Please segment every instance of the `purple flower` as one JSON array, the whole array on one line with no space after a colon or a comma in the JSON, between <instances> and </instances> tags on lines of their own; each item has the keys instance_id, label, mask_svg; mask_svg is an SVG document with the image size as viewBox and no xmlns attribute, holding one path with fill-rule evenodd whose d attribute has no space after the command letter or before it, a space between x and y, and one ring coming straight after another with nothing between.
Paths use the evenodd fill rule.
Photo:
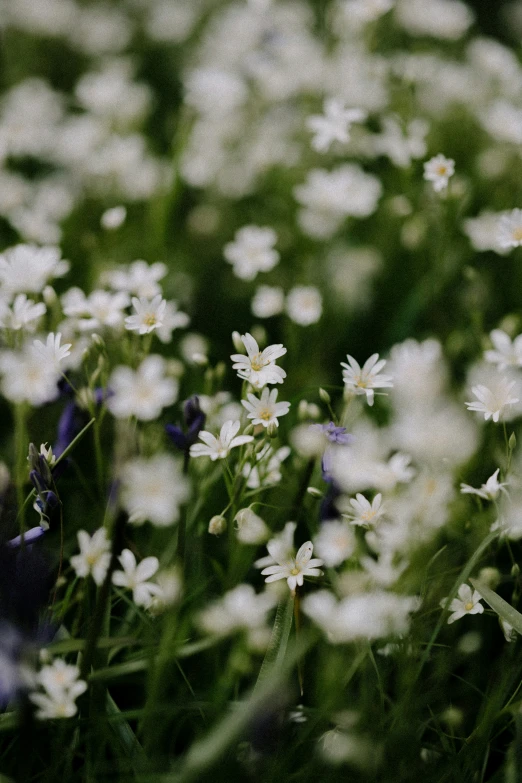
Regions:
<instances>
[{"instance_id":1,"label":"purple flower","mask_svg":"<svg viewBox=\"0 0 522 783\"><path fill-rule=\"evenodd\" d=\"M351 434L347 433L346 428L335 425L331 420L328 424L314 424L310 425L313 429L321 431L327 438L330 442L342 445L347 445L353 442L354 438Z\"/></svg>"},{"instance_id":2,"label":"purple flower","mask_svg":"<svg viewBox=\"0 0 522 783\"><path fill-rule=\"evenodd\" d=\"M195 394L185 402L184 409L184 420L185 428L183 429L179 426L167 424L165 428L168 435L179 450L189 454L190 446L198 441L199 432L203 429L205 423L206 417L199 405L199 399Z\"/></svg>"}]
</instances>

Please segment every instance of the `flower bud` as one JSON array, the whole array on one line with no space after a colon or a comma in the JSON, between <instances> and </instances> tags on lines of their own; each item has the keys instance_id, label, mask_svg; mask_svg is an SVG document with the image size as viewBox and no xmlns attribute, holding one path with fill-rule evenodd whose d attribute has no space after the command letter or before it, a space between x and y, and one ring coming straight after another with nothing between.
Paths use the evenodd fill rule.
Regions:
<instances>
[{"instance_id":1,"label":"flower bud","mask_svg":"<svg viewBox=\"0 0 522 783\"><path fill-rule=\"evenodd\" d=\"M226 530L227 524L225 517L221 515L215 515L210 520L208 528L208 532L213 535L218 536L222 534Z\"/></svg>"},{"instance_id":2,"label":"flower bud","mask_svg":"<svg viewBox=\"0 0 522 783\"><path fill-rule=\"evenodd\" d=\"M232 340L235 350L240 353L245 353L245 348L241 339L241 337L238 331L232 331Z\"/></svg>"},{"instance_id":3,"label":"flower bud","mask_svg":"<svg viewBox=\"0 0 522 783\"><path fill-rule=\"evenodd\" d=\"M264 521L252 511L251 506L240 510L236 515L234 519L237 533L237 538L241 543L254 545L263 543L270 537L270 531Z\"/></svg>"},{"instance_id":4,"label":"flower bud","mask_svg":"<svg viewBox=\"0 0 522 783\"><path fill-rule=\"evenodd\" d=\"M500 571L496 568L492 567L485 567L480 570L478 575L478 579L486 585L490 587L491 589L495 589L498 585L500 583L501 577Z\"/></svg>"},{"instance_id":5,"label":"flower bud","mask_svg":"<svg viewBox=\"0 0 522 783\"><path fill-rule=\"evenodd\" d=\"M319 393L320 399L324 402L329 405L331 401L331 397L329 393L323 388L319 388Z\"/></svg>"},{"instance_id":6,"label":"flower bud","mask_svg":"<svg viewBox=\"0 0 522 783\"><path fill-rule=\"evenodd\" d=\"M46 285L43 290L42 295L45 304L49 307L53 307L56 303L58 299L57 295L53 287L49 285Z\"/></svg>"},{"instance_id":7,"label":"flower bud","mask_svg":"<svg viewBox=\"0 0 522 783\"><path fill-rule=\"evenodd\" d=\"M310 485L307 489L307 493L313 497L318 498L323 498L323 494L318 488L311 486Z\"/></svg>"},{"instance_id":8,"label":"flower bud","mask_svg":"<svg viewBox=\"0 0 522 783\"><path fill-rule=\"evenodd\" d=\"M514 432L512 432L509 439L508 444L510 450L514 450L516 446L516 436Z\"/></svg>"},{"instance_id":9,"label":"flower bud","mask_svg":"<svg viewBox=\"0 0 522 783\"><path fill-rule=\"evenodd\" d=\"M278 431L278 427L277 423L275 421L271 422L270 422L267 428L267 435L269 438L273 438L277 437Z\"/></svg>"}]
</instances>

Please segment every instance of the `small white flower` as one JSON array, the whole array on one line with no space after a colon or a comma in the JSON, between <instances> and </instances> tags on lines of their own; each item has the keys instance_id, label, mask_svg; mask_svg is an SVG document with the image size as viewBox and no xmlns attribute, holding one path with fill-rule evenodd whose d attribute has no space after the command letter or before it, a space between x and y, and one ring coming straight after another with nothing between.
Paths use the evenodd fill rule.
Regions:
<instances>
[{"instance_id":1,"label":"small white flower","mask_svg":"<svg viewBox=\"0 0 522 783\"><path fill-rule=\"evenodd\" d=\"M279 425L278 417L285 415L289 412L290 406L290 402L276 402L278 394L278 389L269 390L264 388L260 398L256 398L251 392L247 396L249 401L241 400L242 404L248 412L247 417L252 420L253 425L260 424L266 428L271 424Z\"/></svg>"},{"instance_id":2,"label":"small white flower","mask_svg":"<svg viewBox=\"0 0 522 783\"><path fill-rule=\"evenodd\" d=\"M522 335L519 335L512 341L506 332L499 329L495 329L490 333L490 337L494 346L494 350L487 350L484 355L485 360L496 365L501 372L509 367L522 367Z\"/></svg>"},{"instance_id":3,"label":"small white flower","mask_svg":"<svg viewBox=\"0 0 522 783\"><path fill-rule=\"evenodd\" d=\"M356 541L352 528L343 521L334 520L324 522L314 540L314 545L317 553L323 560L327 567L336 567L342 563L354 553Z\"/></svg>"},{"instance_id":4,"label":"small white flower","mask_svg":"<svg viewBox=\"0 0 522 783\"><path fill-rule=\"evenodd\" d=\"M61 340L62 336L59 332L55 334L51 332L48 336L45 344L39 340L33 340L33 350L36 356L41 358L57 369L64 358L70 356L72 344L68 343L61 345Z\"/></svg>"},{"instance_id":5,"label":"small white flower","mask_svg":"<svg viewBox=\"0 0 522 783\"><path fill-rule=\"evenodd\" d=\"M508 483L502 483L498 481L499 469L497 469L488 479L486 483L481 485L478 489L464 483L461 483L460 488L461 493L466 494L474 494L486 500L495 500L501 491L506 492L505 488Z\"/></svg>"},{"instance_id":6,"label":"small white flower","mask_svg":"<svg viewBox=\"0 0 522 783\"><path fill-rule=\"evenodd\" d=\"M270 531L263 519L253 512L251 508L246 508L239 510L234 519L237 535L237 539L244 544L256 545L266 542L270 535Z\"/></svg>"},{"instance_id":7,"label":"small white flower","mask_svg":"<svg viewBox=\"0 0 522 783\"><path fill-rule=\"evenodd\" d=\"M239 377L248 381L255 389L261 389L267 384L282 383L287 373L275 363L277 359L286 354L287 350L282 344L274 344L260 351L258 343L249 333L239 336L245 347L247 354L235 354L230 357L234 363L232 368L237 370Z\"/></svg>"},{"instance_id":8,"label":"small white flower","mask_svg":"<svg viewBox=\"0 0 522 783\"><path fill-rule=\"evenodd\" d=\"M159 560L155 557L145 557L137 566L135 555L128 549L124 549L118 558L124 570L118 570L113 573L112 578L113 584L117 586L129 589L133 591L133 599L137 606L141 606L148 608L151 604L155 596L161 595L161 588L156 584L148 581L156 572L159 567Z\"/></svg>"},{"instance_id":9,"label":"small white flower","mask_svg":"<svg viewBox=\"0 0 522 783\"><path fill-rule=\"evenodd\" d=\"M162 294L158 294L150 301L144 297L133 297L131 301L136 313L125 318L125 329L132 331L136 331L141 335L147 334L161 327L167 304L166 300L162 298Z\"/></svg>"},{"instance_id":10,"label":"small white flower","mask_svg":"<svg viewBox=\"0 0 522 783\"><path fill-rule=\"evenodd\" d=\"M451 613L447 621L449 625L468 614L480 614L484 612L484 606L480 603L481 597L477 590L472 591L468 584L462 584L458 590L458 598L454 598L451 602L448 608ZM446 608L447 598L443 598L439 605L444 609Z\"/></svg>"},{"instance_id":11,"label":"small white flower","mask_svg":"<svg viewBox=\"0 0 522 783\"><path fill-rule=\"evenodd\" d=\"M517 247L522 245L522 210L517 208L508 213L501 216L498 223L498 230L497 239L501 248L507 249Z\"/></svg>"},{"instance_id":12,"label":"small white flower","mask_svg":"<svg viewBox=\"0 0 522 783\"><path fill-rule=\"evenodd\" d=\"M148 459L136 458L126 463L122 472L122 504L129 514L129 523L140 525L147 521L158 527L168 526L178 521L180 514L180 506L188 499L190 487L188 480L182 473L177 460L169 454L157 454Z\"/></svg>"},{"instance_id":13,"label":"small white flower","mask_svg":"<svg viewBox=\"0 0 522 783\"><path fill-rule=\"evenodd\" d=\"M110 286L113 290L141 297L152 298L161 293L161 288L158 283L167 273L168 269L164 263L158 262L150 265L143 260L138 260L125 267L105 272L102 277L102 282Z\"/></svg>"},{"instance_id":14,"label":"small white flower","mask_svg":"<svg viewBox=\"0 0 522 783\"><path fill-rule=\"evenodd\" d=\"M237 230L234 241L224 246L224 258L233 265L234 274L242 280L253 280L259 271L268 272L279 262L279 254L273 247L278 239L274 230L268 227L261 227L250 225Z\"/></svg>"},{"instance_id":15,"label":"small white flower","mask_svg":"<svg viewBox=\"0 0 522 783\"><path fill-rule=\"evenodd\" d=\"M268 566L275 565L282 560L288 560L292 555L294 547L293 540L296 527L296 522L287 522L283 530L267 542L268 555L257 560L254 564L256 568L264 568Z\"/></svg>"},{"instance_id":16,"label":"small white flower","mask_svg":"<svg viewBox=\"0 0 522 783\"><path fill-rule=\"evenodd\" d=\"M284 305L284 292L281 287L275 286L260 285L257 289L251 303L252 313L258 318L268 318L279 314L283 311Z\"/></svg>"},{"instance_id":17,"label":"small white flower","mask_svg":"<svg viewBox=\"0 0 522 783\"><path fill-rule=\"evenodd\" d=\"M35 680L35 684L39 684L45 692L34 692L29 694L30 700L39 708L35 716L40 720L72 717L77 711L75 701L87 688L87 683L79 678L79 670L77 666L66 664L62 659L55 659L52 664L42 667Z\"/></svg>"},{"instance_id":18,"label":"small white flower","mask_svg":"<svg viewBox=\"0 0 522 783\"><path fill-rule=\"evenodd\" d=\"M170 405L176 401L178 393L178 384L176 380L165 376L166 364L164 359L156 354L146 357L136 371L127 366L119 366L114 369L109 379L109 388L112 393L107 400L107 406L113 415L118 418L128 418L134 415L138 420L149 421L155 419L160 415L163 408Z\"/></svg>"},{"instance_id":19,"label":"small white flower","mask_svg":"<svg viewBox=\"0 0 522 783\"><path fill-rule=\"evenodd\" d=\"M483 385L479 385L472 387L472 393L476 396L478 401L466 402L468 410L479 412L484 414L485 421L492 419L494 423L498 423L504 410L507 406L519 402L519 399L511 396L512 390L516 384L516 381L509 382L501 377L495 391Z\"/></svg>"},{"instance_id":20,"label":"small white flower","mask_svg":"<svg viewBox=\"0 0 522 783\"><path fill-rule=\"evenodd\" d=\"M438 193L448 186L449 178L454 174L455 168L455 164L454 160L446 158L443 154L439 154L436 156L424 163L424 179L428 181L432 182L434 190Z\"/></svg>"},{"instance_id":21,"label":"small white flower","mask_svg":"<svg viewBox=\"0 0 522 783\"><path fill-rule=\"evenodd\" d=\"M116 206L105 211L102 215L100 221L102 227L107 230L116 230L124 223L128 212L124 206Z\"/></svg>"},{"instance_id":22,"label":"small white flower","mask_svg":"<svg viewBox=\"0 0 522 783\"><path fill-rule=\"evenodd\" d=\"M372 406L374 402L374 389L393 387L393 382L391 376L380 374L380 372L386 364L385 360L379 360L379 356L376 352L366 361L362 369L356 360L351 356L347 354L348 364L342 362L343 372L343 380L346 388L356 395L366 395L368 405Z\"/></svg>"},{"instance_id":23,"label":"small white flower","mask_svg":"<svg viewBox=\"0 0 522 783\"><path fill-rule=\"evenodd\" d=\"M46 313L46 305L42 302L37 303L27 298L26 294L18 294L15 298L10 309L4 302L0 307L0 326L17 331L25 328L30 331L34 331L38 320Z\"/></svg>"},{"instance_id":24,"label":"small white flower","mask_svg":"<svg viewBox=\"0 0 522 783\"><path fill-rule=\"evenodd\" d=\"M61 659L57 658L49 665L43 666L36 677L36 681L49 693L55 692L59 690L68 689L74 686L78 679L80 672L78 666L68 664Z\"/></svg>"},{"instance_id":25,"label":"small white flower","mask_svg":"<svg viewBox=\"0 0 522 783\"><path fill-rule=\"evenodd\" d=\"M308 326L319 321L322 313L322 298L318 289L313 286L296 286L289 291L286 300L286 311L291 320L301 326Z\"/></svg>"},{"instance_id":26,"label":"small white flower","mask_svg":"<svg viewBox=\"0 0 522 783\"><path fill-rule=\"evenodd\" d=\"M220 635L224 635L242 630L249 630L265 626L267 612L274 606L275 597L267 592L256 594L252 585L240 584L232 590L226 593L221 600L214 603L209 608L202 612L199 618L199 623L206 632Z\"/></svg>"},{"instance_id":27,"label":"small white flower","mask_svg":"<svg viewBox=\"0 0 522 783\"><path fill-rule=\"evenodd\" d=\"M217 438L209 432L203 431L199 433L199 438L204 443L197 443L191 446L190 453L191 457L209 456L212 461L226 458L231 449L251 442L254 436L246 435L236 436L241 426L239 420L236 421L226 421L221 428L219 437Z\"/></svg>"},{"instance_id":28,"label":"small white flower","mask_svg":"<svg viewBox=\"0 0 522 783\"><path fill-rule=\"evenodd\" d=\"M263 569L261 574L266 576L265 582L269 583L281 579L286 579L290 590L294 592L297 586L302 586L305 576L313 577L317 576L321 576L323 572L318 567L324 564L322 560L318 558L312 559L313 549L312 541L308 541L303 544L297 552L295 557L277 559L277 565L269 566Z\"/></svg>"},{"instance_id":29,"label":"small white flower","mask_svg":"<svg viewBox=\"0 0 522 783\"><path fill-rule=\"evenodd\" d=\"M2 375L2 392L7 399L15 403L27 401L32 405L38 406L56 399L59 393L58 385L59 375L54 365L43 360L29 345L20 353L10 352L0 355L0 371Z\"/></svg>"},{"instance_id":30,"label":"small white flower","mask_svg":"<svg viewBox=\"0 0 522 783\"><path fill-rule=\"evenodd\" d=\"M363 494L357 493L355 499L350 499L350 504L354 511L346 515L353 525L367 526L377 521L385 512L382 502L382 493L376 494L371 503Z\"/></svg>"},{"instance_id":31,"label":"small white flower","mask_svg":"<svg viewBox=\"0 0 522 783\"><path fill-rule=\"evenodd\" d=\"M324 100L323 115L313 115L307 118L306 123L307 127L315 134L311 143L313 148L319 152L326 152L334 140L346 144L350 138L349 132L351 125L355 122L363 122L368 114L362 109L347 109L343 101L333 98Z\"/></svg>"},{"instance_id":32,"label":"small white flower","mask_svg":"<svg viewBox=\"0 0 522 783\"><path fill-rule=\"evenodd\" d=\"M26 244L20 244L4 251L0 256L0 285L4 293L10 294L23 293L41 293L50 279L63 276L69 269L69 262L61 260L60 249L52 246L42 247Z\"/></svg>"},{"instance_id":33,"label":"small white flower","mask_svg":"<svg viewBox=\"0 0 522 783\"><path fill-rule=\"evenodd\" d=\"M78 531L77 536L81 554L71 557L70 562L78 577L86 577L91 574L96 584L101 585L105 578L110 562L111 556L110 551L111 545L107 537L106 528L100 528L91 536L84 530Z\"/></svg>"}]
</instances>

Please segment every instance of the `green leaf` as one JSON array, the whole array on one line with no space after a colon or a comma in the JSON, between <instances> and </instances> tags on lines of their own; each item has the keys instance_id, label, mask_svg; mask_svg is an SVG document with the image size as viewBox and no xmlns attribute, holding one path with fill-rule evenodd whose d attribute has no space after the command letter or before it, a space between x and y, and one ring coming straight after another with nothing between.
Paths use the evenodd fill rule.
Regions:
<instances>
[{"instance_id":1,"label":"green leaf","mask_svg":"<svg viewBox=\"0 0 522 783\"><path fill-rule=\"evenodd\" d=\"M274 668L279 668L284 660L290 634L293 616L294 596L290 593L288 598L279 602L270 641L257 679L256 688L267 676Z\"/></svg>"},{"instance_id":2,"label":"green leaf","mask_svg":"<svg viewBox=\"0 0 522 783\"><path fill-rule=\"evenodd\" d=\"M469 579L472 585L487 603L499 616L502 619L514 628L518 633L522 635L522 615L501 597L484 584L479 581L474 579Z\"/></svg>"}]
</instances>

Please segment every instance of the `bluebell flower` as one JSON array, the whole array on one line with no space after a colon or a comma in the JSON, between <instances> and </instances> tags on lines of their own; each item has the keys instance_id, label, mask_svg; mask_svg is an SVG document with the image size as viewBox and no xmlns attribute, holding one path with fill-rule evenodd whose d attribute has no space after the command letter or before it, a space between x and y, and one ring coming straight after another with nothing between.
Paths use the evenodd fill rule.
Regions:
<instances>
[{"instance_id":1,"label":"bluebell flower","mask_svg":"<svg viewBox=\"0 0 522 783\"><path fill-rule=\"evenodd\" d=\"M328 441L341 445L348 445L354 441L354 436L348 433L347 432L345 427L337 426L331 421L327 424L313 424L309 427L322 432L327 437Z\"/></svg>"},{"instance_id":2,"label":"bluebell flower","mask_svg":"<svg viewBox=\"0 0 522 783\"><path fill-rule=\"evenodd\" d=\"M175 425L167 424L165 429L175 446L188 457L190 447L198 441L198 436L205 424L206 417L205 413L201 410L198 397L194 395L185 402L184 409L184 428Z\"/></svg>"}]
</instances>

